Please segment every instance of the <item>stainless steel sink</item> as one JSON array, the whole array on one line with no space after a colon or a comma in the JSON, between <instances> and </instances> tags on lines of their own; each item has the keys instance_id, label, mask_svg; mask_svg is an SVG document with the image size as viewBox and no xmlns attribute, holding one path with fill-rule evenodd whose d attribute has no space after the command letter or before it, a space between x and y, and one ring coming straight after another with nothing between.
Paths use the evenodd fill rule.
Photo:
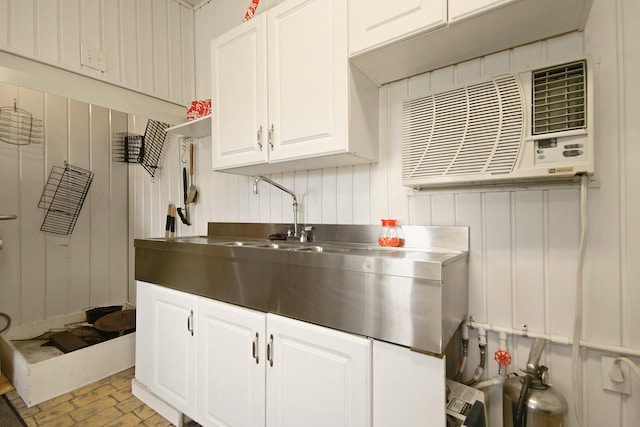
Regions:
<instances>
[{"instance_id":1,"label":"stainless steel sink","mask_svg":"<svg viewBox=\"0 0 640 427\"><path fill-rule=\"evenodd\" d=\"M208 236L197 236L135 240L135 276L137 280L145 281L262 311L275 313L341 330L440 354L467 313L467 281L468 229L464 227L403 227L407 245L403 248L382 248L375 243L379 227L362 225L314 225L314 242L268 241L265 237L281 231L286 224L209 223Z\"/></svg>"},{"instance_id":2,"label":"stainless steel sink","mask_svg":"<svg viewBox=\"0 0 640 427\"><path fill-rule=\"evenodd\" d=\"M223 246L245 246L246 244L245 242L241 242L238 241L234 242L227 242L217 243Z\"/></svg>"}]
</instances>

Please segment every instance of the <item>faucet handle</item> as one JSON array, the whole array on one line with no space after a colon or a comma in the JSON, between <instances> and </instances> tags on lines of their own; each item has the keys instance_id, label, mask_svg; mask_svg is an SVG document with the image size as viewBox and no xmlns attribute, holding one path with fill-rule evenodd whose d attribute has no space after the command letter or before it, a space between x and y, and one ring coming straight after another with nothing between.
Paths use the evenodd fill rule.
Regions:
<instances>
[{"instance_id":1,"label":"faucet handle","mask_svg":"<svg viewBox=\"0 0 640 427\"><path fill-rule=\"evenodd\" d=\"M305 226L301 232L300 235L300 241L303 242L308 242L313 240L312 237L312 232L313 226Z\"/></svg>"}]
</instances>

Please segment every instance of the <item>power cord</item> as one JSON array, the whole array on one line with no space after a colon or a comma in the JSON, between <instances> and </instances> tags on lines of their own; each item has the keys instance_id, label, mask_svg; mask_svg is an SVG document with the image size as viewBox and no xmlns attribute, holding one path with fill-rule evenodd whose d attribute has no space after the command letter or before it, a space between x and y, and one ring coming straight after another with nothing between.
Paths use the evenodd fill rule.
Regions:
<instances>
[{"instance_id":1,"label":"power cord","mask_svg":"<svg viewBox=\"0 0 640 427\"><path fill-rule=\"evenodd\" d=\"M583 306L583 291L584 285L583 274L585 259L585 255L587 231L587 188L588 176L583 174L581 176L580 209L581 225L576 282L575 311L572 351L572 377L574 408L575 414L578 424L582 427L581 408L580 400L581 396L579 364L580 360L579 353L582 328Z\"/></svg>"}]
</instances>

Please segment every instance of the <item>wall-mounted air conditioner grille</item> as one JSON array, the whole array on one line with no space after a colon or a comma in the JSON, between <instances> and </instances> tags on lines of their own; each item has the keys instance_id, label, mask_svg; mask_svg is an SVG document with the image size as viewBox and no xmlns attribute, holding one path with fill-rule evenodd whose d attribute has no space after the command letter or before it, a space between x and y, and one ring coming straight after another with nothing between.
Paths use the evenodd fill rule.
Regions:
<instances>
[{"instance_id":1,"label":"wall-mounted air conditioner grille","mask_svg":"<svg viewBox=\"0 0 640 427\"><path fill-rule=\"evenodd\" d=\"M404 185L413 187L472 184L487 181L497 182L528 181L540 178L555 180L570 178L580 173L594 173L592 114L592 80L587 77L587 60L580 60L559 65L494 77L482 81L404 100L402 114L402 176Z\"/></svg>"},{"instance_id":2,"label":"wall-mounted air conditioner grille","mask_svg":"<svg viewBox=\"0 0 640 427\"><path fill-rule=\"evenodd\" d=\"M425 177L486 173L507 173L512 171L518 156L522 134L524 116L522 96L515 76L509 75L488 81L427 96L408 100L403 104L403 179L417 179Z\"/></svg>"},{"instance_id":3,"label":"wall-mounted air conditioner grille","mask_svg":"<svg viewBox=\"0 0 640 427\"><path fill-rule=\"evenodd\" d=\"M586 61L580 61L533 72L533 127L532 131L534 135L574 129L586 128Z\"/></svg>"}]
</instances>

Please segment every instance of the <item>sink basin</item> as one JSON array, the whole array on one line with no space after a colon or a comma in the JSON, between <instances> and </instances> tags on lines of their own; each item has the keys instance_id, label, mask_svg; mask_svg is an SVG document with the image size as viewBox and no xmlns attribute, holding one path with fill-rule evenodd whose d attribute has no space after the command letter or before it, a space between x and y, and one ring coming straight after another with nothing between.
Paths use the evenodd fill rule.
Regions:
<instances>
[{"instance_id":1,"label":"sink basin","mask_svg":"<svg viewBox=\"0 0 640 427\"><path fill-rule=\"evenodd\" d=\"M342 253L346 253L357 250L354 248L345 248L329 246L305 246L307 247L302 247L294 249L295 251L300 252L328 253L335 253L337 254Z\"/></svg>"},{"instance_id":2,"label":"sink basin","mask_svg":"<svg viewBox=\"0 0 640 427\"><path fill-rule=\"evenodd\" d=\"M295 251L304 252L323 252L324 250L325 249L321 246L311 246L309 247L303 247L295 249Z\"/></svg>"},{"instance_id":3,"label":"sink basin","mask_svg":"<svg viewBox=\"0 0 640 427\"><path fill-rule=\"evenodd\" d=\"M343 247L331 246L320 244L310 245L286 243L258 243L254 241L234 241L230 242L226 241L222 242L212 241L209 244L216 245L234 247L241 247L267 249L274 249L300 252L323 253L345 253L353 251L357 249L372 249L368 247L361 248L351 247Z\"/></svg>"},{"instance_id":4,"label":"sink basin","mask_svg":"<svg viewBox=\"0 0 640 427\"><path fill-rule=\"evenodd\" d=\"M274 243L262 244L258 244L254 243L247 243L248 246L258 248L274 249L285 250L297 250L305 247L299 244L285 243Z\"/></svg>"}]
</instances>

